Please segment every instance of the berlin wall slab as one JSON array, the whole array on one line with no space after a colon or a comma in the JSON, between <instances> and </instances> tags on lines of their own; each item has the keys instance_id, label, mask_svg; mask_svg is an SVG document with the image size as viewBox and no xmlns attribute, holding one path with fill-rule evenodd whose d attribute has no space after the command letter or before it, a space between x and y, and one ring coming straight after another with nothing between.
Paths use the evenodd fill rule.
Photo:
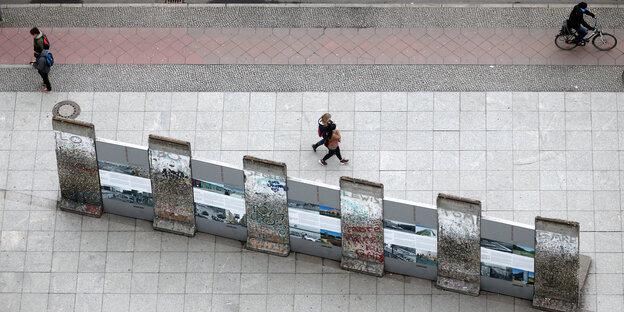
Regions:
<instances>
[{"instance_id":1,"label":"berlin wall slab","mask_svg":"<svg viewBox=\"0 0 624 312\"><path fill-rule=\"evenodd\" d=\"M61 198L57 205L58 209L100 218L102 212L102 200L95 142L95 132L93 124L54 116L52 121L56 144L56 152Z\"/></svg>"},{"instance_id":2,"label":"berlin wall slab","mask_svg":"<svg viewBox=\"0 0 624 312\"><path fill-rule=\"evenodd\" d=\"M481 252L480 239L481 205L479 201L443 194L439 194L437 199L438 219L438 262L436 287L478 297L480 289L480 270Z\"/></svg>"},{"instance_id":3,"label":"berlin wall slab","mask_svg":"<svg viewBox=\"0 0 624 312\"><path fill-rule=\"evenodd\" d=\"M173 139L158 136L150 135L148 142L149 146L150 174L152 193L154 205L154 218L153 225L154 229L190 236L194 236L196 228L194 212L194 201L191 170L191 152L190 143Z\"/></svg>"},{"instance_id":4,"label":"berlin wall slab","mask_svg":"<svg viewBox=\"0 0 624 312\"><path fill-rule=\"evenodd\" d=\"M246 248L252 250L283 256L287 256L290 252L290 238L287 193L287 169L284 163L265 160L245 155L243 159L246 213L247 217L247 237Z\"/></svg>"},{"instance_id":5,"label":"berlin wall slab","mask_svg":"<svg viewBox=\"0 0 624 312\"><path fill-rule=\"evenodd\" d=\"M384 254L383 198L383 184L375 183L343 176L340 180L341 222L342 242L342 253L341 266L344 269L383 277L385 267Z\"/></svg>"},{"instance_id":6,"label":"berlin wall slab","mask_svg":"<svg viewBox=\"0 0 624 312\"><path fill-rule=\"evenodd\" d=\"M535 220L535 287L533 301L533 307L548 311L576 311L579 305L581 282L587 273L583 267L589 267L589 261L583 261L584 265L582 268L579 252L579 233L580 229L578 223L563 220L544 218L537 216ZM581 270L586 273L580 275Z\"/></svg>"}]
</instances>

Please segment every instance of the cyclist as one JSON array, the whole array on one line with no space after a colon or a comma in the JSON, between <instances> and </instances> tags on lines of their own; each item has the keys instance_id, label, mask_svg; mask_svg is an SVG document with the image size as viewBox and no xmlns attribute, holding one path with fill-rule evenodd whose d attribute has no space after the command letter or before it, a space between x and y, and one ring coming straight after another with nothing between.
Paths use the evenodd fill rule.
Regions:
<instances>
[{"instance_id":1,"label":"cyclist","mask_svg":"<svg viewBox=\"0 0 624 312\"><path fill-rule=\"evenodd\" d=\"M588 34L587 30L580 25L586 26L585 27L590 30L594 30L594 28L585 22L583 15L586 14L594 18L596 14L594 14L587 9L587 3L583 2L579 2L573 9L568 20L568 27L577 31L577 35L574 40L575 43L580 44L585 36Z\"/></svg>"}]
</instances>

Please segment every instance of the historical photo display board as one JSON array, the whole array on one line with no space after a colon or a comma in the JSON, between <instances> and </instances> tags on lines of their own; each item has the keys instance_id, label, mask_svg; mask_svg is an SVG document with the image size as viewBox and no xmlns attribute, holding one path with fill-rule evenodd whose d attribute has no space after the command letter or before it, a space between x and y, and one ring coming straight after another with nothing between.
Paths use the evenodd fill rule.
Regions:
<instances>
[{"instance_id":1,"label":"historical photo display board","mask_svg":"<svg viewBox=\"0 0 624 312\"><path fill-rule=\"evenodd\" d=\"M151 182L149 178L149 170L136 166L131 165L99 160L99 171L101 183L102 197L105 199L115 200L134 205L153 207L153 201L151 187Z\"/></svg>"},{"instance_id":2,"label":"historical photo display board","mask_svg":"<svg viewBox=\"0 0 624 312\"><path fill-rule=\"evenodd\" d=\"M246 227L245 193L243 189L233 187L197 179L193 179L193 187L196 213L196 217L238 226Z\"/></svg>"},{"instance_id":3,"label":"historical photo display board","mask_svg":"<svg viewBox=\"0 0 624 312\"><path fill-rule=\"evenodd\" d=\"M92 124L58 117L53 117L53 124L56 146L56 154L61 195L61 200L57 203L60 209L96 217L100 217L102 213L102 199L95 142L95 131Z\"/></svg>"},{"instance_id":4,"label":"historical photo display board","mask_svg":"<svg viewBox=\"0 0 624 312\"><path fill-rule=\"evenodd\" d=\"M438 252L437 281L436 286L446 290L450 290L474 296L478 296L480 289L480 260L481 256L480 235L481 202L473 200L439 193L437 200L438 218Z\"/></svg>"},{"instance_id":5,"label":"historical photo display board","mask_svg":"<svg viewBox=\"0 0 624 312\"><path fill-rule=\"evenodd\" d=\"M384 221L384 251L385 257L419 264L433 266L437 264L437 229L386 219Z\"/></svg>"},{"instance_id":6,"label":"historical photo display board","mask_svg":"<svg viewBox=\"0 0 624 312\"><path fill-rule=\"evenodd\" d=\"M535 251L533 248L525 247L520 245L481 238L481 276L504 280L519 284L532 286L535 280L534 269L534 261Z\"/></svg>"},{"instance_id":7,"label":"historical photo display board","mask_svg":"<svg viewBox=\"0 0 624 312\"><path fill-rule=\"evenodd\" d=\"M150 135L149 143L150 174L154 204L154 229L172 232L189 236L194 236L196 227L195 221L193 189L192 185L190 159L191 154L190 143L158 136Z\"/></svg>"},{"instance_id":8,"label":"historical photo display board","mask_svg":"<svg viewBox=\"0 0 624 312\"><path fill-rule=\"evenodd\" d=\"M342 238L340 226L340 209L290 199L288 200L289 212L290 235L305 240L340 247Z\"/></svg>"},{"instance_id":9,"label":"historical photo display board","mask_svg":"<svg viewBox=\"0 0 624 312\"><path fill-rule=\"evenodd\" d=\"M290 252L289 218L288 209L286 175L286 164L260 159L250 156L244 156L243 160L245 184L245 198L248 234L246 248L283 256L287 256Z\"/></svg>"},{"instance_id":10,"label":"historical photo display board","mask_svg":"<svg viewBox=\"0 0 624 312\"><path fill-rule=\"evenodd\" d=\"M382 276L385 268L384 253L383 203L383 185L362 180L345 177L341 177L340 184L342 243L342 255L341 268L378 276Z\"/></svg>"}]
</instances>

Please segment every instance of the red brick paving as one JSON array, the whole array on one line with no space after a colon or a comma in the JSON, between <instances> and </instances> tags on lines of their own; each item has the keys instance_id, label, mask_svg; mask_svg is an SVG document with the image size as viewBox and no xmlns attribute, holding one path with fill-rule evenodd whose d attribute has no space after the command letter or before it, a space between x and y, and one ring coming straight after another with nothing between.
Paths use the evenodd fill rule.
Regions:
<instances>
[{"instance_id":1,"label":"red brick paving","mask_svg":"<svg viewBox=\"0 0 624 312\"><path fill-rule=\"evenodd\" d=\"M620 43L616 48L608 52L599 51L590 45L569 51L561 51L553 44L557 29L515 29L441 28L315 29L260 28L256 29L212 28L54 28L44 30L50 40L56 63L67 64L481 64L590 65L624 65L624 43ZM0 28L0 64L26 64L32 59L32 40L26 28ZM619 38L624 38L624 30L616 30L614 34Z\"/></svg>"}]
</instances>

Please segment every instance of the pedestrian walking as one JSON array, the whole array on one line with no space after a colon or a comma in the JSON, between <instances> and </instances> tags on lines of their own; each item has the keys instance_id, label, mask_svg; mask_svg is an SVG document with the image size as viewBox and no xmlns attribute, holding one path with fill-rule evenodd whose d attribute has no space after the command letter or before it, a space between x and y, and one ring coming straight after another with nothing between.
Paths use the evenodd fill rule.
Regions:
<instances>
[{"instance_id":1,"label":"pedestrian walking","mask_svg":"<svg viewBox=\"0 0 624 312\"><path fill-rule=\"evenodd\" d=\"M341 137L340 132L336 129L336 125L333 123L329 123L327 126L324 137L324 143L328 149L328 153L321 159L319 159L319 163L324 166L328 165L327 164L327 160L335 154L339 160L341 165L347 164L349 160L342 158L340 151L339 144L341 141Z\"/></svg>"},{"instance_id":2,"label":"pedestrian walking","mask_svg":"<svg viewBox=\"0 0 624 312\"><path fill-rule=\"evenodd\" d=\"M328 125L333 122L331 119L331 114L327 113L325 113L319 118L318 123L318 135L319 137L323 137ZM315 153L319 146L324 145L325 139L323 138L318 142L312 145L312 147Z\"/></svg>"},{"instance_id":3,"label":"pedestrian walking","mask_svg":"<svg viewBox=\"0 0 624 312\"><path fill-rule=\"evenodd\" d=\"M35 55L36 61L31 63L38 72L43 80L42 85L46 87L40 91L44 92L48 92L52 91L51 85L48 77L53 61L51 53L47 50L42 50L41 47L35 46Z\"/></svg>"},{"instance_id":4,"label":"pedestrian walking","mask_svg":"<svg viewBox=\"0 0 624 312\"><path fill-rule=\"evenodd\" d=\"M36 52L36 48L39 47L43 50L49 50L50 46L47 36L36 27L33 27L30 31L31 36L33 37L33 41L34 49Z\"/></svg>"}]
</instances>

